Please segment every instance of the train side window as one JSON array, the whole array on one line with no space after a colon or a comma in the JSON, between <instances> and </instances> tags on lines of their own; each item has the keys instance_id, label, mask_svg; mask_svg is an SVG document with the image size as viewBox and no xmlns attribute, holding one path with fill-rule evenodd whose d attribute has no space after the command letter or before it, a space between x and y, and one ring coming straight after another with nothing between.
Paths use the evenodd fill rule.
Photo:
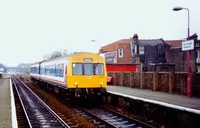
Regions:
<instances>
[{"instance_id":1,"label":"train side window","mask_svg":"<svg viewBox=\"0 0 200 128\"><path fill-rule=\"evenodd\" d=\"M57 64L56 67L56 76L59 76L59 64Z\"/></svg>"},{"instance_id":2,"label":"train side window","mask_svg":"<svg viewBox=\"0 0 200 128\"><path fill-rule=\"evenodd\" d=\"M44 74L44 67L41 66L40 71L41 74Z\"/></svg>"},{"instance_id":3,"label":"train side window","mask_svg":"<svg viewBox=\"0 0 200 128\"><path fill-rule=\"evenodd\" d=\"M56 76L60 76L60 64L57 64L56 71Z\"/></svg>"},{"instance_id":4,"label":"train side window","mask_svg":"<svg viewBox=\"0 0 200 128\"><path fill-rule=\"evenodd\" d=\"M83 69L82 71L83 67L82 69L82 64L74 63L72 65L72 74L75 75L82 75L83 73Z\"/></svg>"},{"instance_id":5,"label":"train side window","mask_svg":"<svg viewBox=\"0 0 200 128\"><path fill-rule=\"evenodd\" d=\"M84 74L87 75L93 75L94 74L93 65L94 64L84 64Z\"/></svg>"},{"instance_id":6,"label":"train side window","mask_svg":"<svg viewBox=\"0 0 200 128\"><path fill-rule=\"evenodd\" d=\"M31 73L34 73L34 67L31 67Z\"/></svg>"},{"instance_id":7,"label":"train side window","mask_svg":"<svg viewBox=\"0 0 200 128\"><path fill-rule=\"evenodd\" d=\"M64 64L62 64L61 74L62 78L64 74Z\"/></svg>"},{"instance_id":8,"label":"train side window","mask_svg":"<svg viewBox=\"0 0 200 128\"><path fill-rule=\"evenodd\" d=\"M43 74L47 74L47 69L45 65L44 69L45 67L45 73Z\"/></svg>"}]
</instances>

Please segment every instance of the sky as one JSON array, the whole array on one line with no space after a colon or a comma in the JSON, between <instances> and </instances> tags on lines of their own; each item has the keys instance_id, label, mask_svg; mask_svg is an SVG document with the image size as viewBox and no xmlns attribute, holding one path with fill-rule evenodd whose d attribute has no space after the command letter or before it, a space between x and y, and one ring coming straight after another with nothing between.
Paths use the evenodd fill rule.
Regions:
<instances>
[{"instance_id":1,"label":"sky","mask_svg":"<svg viewBox=\"0 0 200 128\"><path fill-rule=\"evenodd\" d=\"M139 39L155 39L162 38L165 40L179 40L187 37L187 17L188 15L186 10L182 10L177 12L172 11L173 7L178 6L184 7L190 9L190 35L195 33L200 34L200 15L199 17L200 10L199 6L200 2L199 0L125 0L36 0L32 1L24 0L0 0L0 62L8 66L16 66L20 63L31 63L42 60L44 55L47 55L55 51L67 50L69 52L76 52L80 51L93 52L97 53L100 47L121 39L127 39L133 36L133 34L138 34Z\"/></svg>"}]
</instances>

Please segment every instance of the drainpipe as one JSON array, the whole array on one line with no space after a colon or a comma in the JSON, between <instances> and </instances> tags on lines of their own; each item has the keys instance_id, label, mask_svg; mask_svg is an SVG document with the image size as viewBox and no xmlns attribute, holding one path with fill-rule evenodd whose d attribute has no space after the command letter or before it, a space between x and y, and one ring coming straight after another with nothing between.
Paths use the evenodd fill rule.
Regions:
<instances>
[{"instance_id":1,"label":"drainpipe","mask_svg":"<svg viewBox=\"0 0 200 128\"><path fill-rule=\"evenodd\" d=\"M132 38L130 38L130 44L131 56L131 63L133 63L133 53L134 55L133 50L133 45Z\"/></svg>"}]
</instances>

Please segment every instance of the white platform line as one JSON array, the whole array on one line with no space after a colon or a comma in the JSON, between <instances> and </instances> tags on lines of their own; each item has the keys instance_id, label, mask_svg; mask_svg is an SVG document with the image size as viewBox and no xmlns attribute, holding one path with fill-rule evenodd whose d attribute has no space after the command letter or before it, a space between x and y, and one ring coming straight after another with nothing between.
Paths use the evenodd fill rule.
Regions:
<instances>
[{"instance_id":1,"label":"white platform line","mask_svg":"<svg viewBox=\"0 0 200 128\"><path fill-rule=\"evenodd\" d=\"M11 110L12 124L12 128L18 128L18 126L16 112L15 104L13 92L12 83L11 78L10 81L10 87L11 101Z\"/></svg>"},{"instance_id":2,"label":"white platform line","mask_svg":"<svg viewBox=\"0 0 200 128\"><path fill-rule=\"evenodd\" d=\"M125 94L123 94L116 92L110 91L106 91L109 93L125 97L133 99L142 101L151 103L156 104L163 106L172 108L180 110L189 112L197 114L200 114L200 110L196 109L189 108L181 106L175 105L168 103L158 101L142 98L138 97Z\"/></svg>"}]
</instances>

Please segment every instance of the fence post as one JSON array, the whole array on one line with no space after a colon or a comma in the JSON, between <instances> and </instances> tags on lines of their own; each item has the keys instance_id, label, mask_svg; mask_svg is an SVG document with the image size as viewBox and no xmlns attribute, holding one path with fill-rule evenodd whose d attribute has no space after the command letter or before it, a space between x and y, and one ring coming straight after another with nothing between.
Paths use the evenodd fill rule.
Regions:
<instances>
[{"instance_id":1,"label":"fence post","mask_svg":"<svg viewBox=\"0 0 200 128\"><path fill-rule=\"evenodd\" d=\"M123 83L123 77L124 75L122 71L120 74L120 85L121 83L120 87L121 86L125 85Z\"/></svg>"},{"instance_id":2,"label":"fence post","mask_svg":"<svg viewBox=\"0 0 200 128\"><path fill-rule=\"evenodd\" d=\"M131 77L132 73L133 72L130 72L130 76L129 81L130 79L129 83L130 81L130 87L132 87L132 75Z\"/></svg>"},{"instance_id":3,"label":"fence post","mask_svg":"<svg viewBox=\"0 0 200 128\"><path fill-rule=\"evenodd\" d=\"M156 91L157 81L157 72L154 72L153 75L153 91Z\"/></svg>"},{"instance_id":4,"label":"fence post","mask_svg":"<svg viewBox=\"0 0 200 128\"><path fill-rule=\"evenodd\" d=\"M174 84L173 86L174 80L174 72L170 72L169 75L169 93L172 93L173 92L173 88Z\"/></svg>"},{"instance_id":5,"label":"fence post","mask_svg":"<svg viewBox=\"0 0 200 128\"><path fill-rule=\"evenodd\" d=\"M140 72L140 89L144 88L143 87L143 74L144 73Z\"/></svg>"}]
</instances>

